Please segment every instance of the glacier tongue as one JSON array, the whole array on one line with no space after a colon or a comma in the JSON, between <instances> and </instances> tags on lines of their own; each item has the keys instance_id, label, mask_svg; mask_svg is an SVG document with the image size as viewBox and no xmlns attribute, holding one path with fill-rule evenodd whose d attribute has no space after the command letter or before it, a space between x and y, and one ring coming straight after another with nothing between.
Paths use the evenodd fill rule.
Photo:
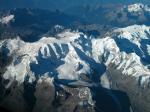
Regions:
<instances>
[{"instance_id":1,"label":"glacier tongue","mask_svg":"<svg viewBox=\"0 0 150 112\"><path fill-rule=\"evenodd\" d=\"M121 70L124 75L130 75L137 78L143 85L145 80L149 80L150 72L148 68L150 56L150 28L146 26L133 25L125 28L119 28L113 31L112 35L110 37L100 38L95 38L89 37L80 32L72 32L68 30L64 32L57 35L57 37L42 37L39 41L32 43L26 43L18 38L13 40L9 39L5 40L6 47L9 51L9 55L13 53L13 62L8 66L6 71L3 76L5 79L16 80L21 83L25 80L28 75L29 79L29 82L35 81L37 77L41 77L46 74L50 77L61 79L74 80L79 80L80 74L86 74L91 75L95 70L99 76L105 73L105 69L112 64L114 64L117 70ZM102 65L105 64L105 67Z\"/></svg>"}]
</instances>

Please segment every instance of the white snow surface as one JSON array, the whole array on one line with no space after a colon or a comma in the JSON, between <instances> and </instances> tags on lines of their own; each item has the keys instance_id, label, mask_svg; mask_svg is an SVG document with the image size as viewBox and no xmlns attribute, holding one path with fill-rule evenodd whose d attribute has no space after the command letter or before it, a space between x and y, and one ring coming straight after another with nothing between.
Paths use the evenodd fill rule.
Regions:
<instances>
[{"instance_id":1,"label":"white snow surface","mask_svg":"<svg viewBox=\"0 0 150 112\"><path fill-rule=\"evenodd\" d=\"M150 10L150 7L147 5L140 3L135 3L137 4L133 4L126 6L125 7L129 13L139 13L140 14L142 12L148 12L149 14Z\"/></svg>"},{"instance_id":2,"label":"white snow surface","mask_svg":"<svg viewBox=\"0 0 150 112\"><path fill-rule=\"evenodd\" d=\"M150 54L150 45L147 45L147 49L149 56Z\"/></svg>"},{"instance_id":3,"label":"white snow surface","mask_svg":"<svg viewBox=\"0 0 150 112\"><path fill-rule=\"evenodd\" d=\"M5 24L7 24L14 19L14 15L10 15L3 17L0 19L0 23Z\"/></svg>"},{"instance_id":4,"label":"white snow surface","mask_svg":"<svg viewBox=\"0 0 150 112\"><path fill-rule=\"evenodd\" d=\"M101 73L97 65L104 63L107 69L110 64L114 64L118 70L121 70L124 75L130 75L140 80L141 84L150 79L150 71L144 63L143 63L141 58L150 56L150 43L140 43L144 40L150 41L149 35L150 33L150 27L144 26L133 25L125 28L119 28L113 31L113 33L118 35L112 35L112 37L96 38L89 37L84 34L80 32L76 32L66 31L57 35L57 38L53 37L42 37L38 42L30 43L24 42L18 38L16 39L9 39L5 40L6 45L10 52L9 54L16 52L12 63L7 67L7 71L4 73L3 77L6 79L16 80L21 83L25 80L26 76L29 76L29 80L30 82L34 81L36 76L40 77L47 76L52 77L56 77L56 76L60 79L74 80L78 80L81 74L91 74L93 70L97 70L99 74ZM137 47L132 51L127 53L128 48L132 48L132 44ZM116 39L120 39L121 45L117 43ZM148 46L147 49L143 50L142 49L143 46ZM135 51L138 50L141 52L142 56L138 54L139 53ZM122 47L127 48L124 52L122 49ZM124 39L129 40L125 43Z\"/></svg>"}]
</instances>

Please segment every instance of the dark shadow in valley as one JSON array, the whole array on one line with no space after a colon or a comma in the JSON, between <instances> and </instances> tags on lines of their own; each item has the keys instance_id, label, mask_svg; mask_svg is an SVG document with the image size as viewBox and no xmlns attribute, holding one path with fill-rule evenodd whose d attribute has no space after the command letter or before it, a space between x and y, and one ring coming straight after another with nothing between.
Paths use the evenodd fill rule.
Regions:
<instances>
[{"instance_id":1,"label":"dark shadow in valley","mask_svg":"<svg viewBox=\"0 0 150 112\"><path fill-rule=\"evenodd\" d=\"M124 92L117 90L113 90L104 88L99 85L94 86L96 85L93 83L84 82L86 83L80 83L79 81L69 80L55 80L55 85L63 85L67 86L71 88L82 88L86 87L90 88L92 95L93 101L95 101L95 105L94 107L96 112L130 112L130 108L131 106L130 101L128 95Z\"/></svg>"},{"instance_id":2,"label":"dark shadow in valley","mask_svg":"<svg viewBox=\"0 0 150 112\"><path fill-rule=\"evenodd\" d=\"M28 83L28 80L27 80L23 83L24 87L24 91L23 96L25 100L29 106L28 112L29 110L29 112L32 111L35 105L36 101L35 93L36 89L36 81L32 83Z\"/></svg>"},{"instance_id":3,"label":"dark shadow in valley","mask_svg":"<svg viewBox=\"0 0 150 112\"><path fill-rule=\"evenodd\" d=\"M51 54L53 54L53 56L51 57L43 58L43 56L40 50L39 51L37 58L38 64L34 63L31 63L30 66L32 72L34 72L36 77L38 78L38 75L48 73L48 75L51 77L55 77L56 79L58 74L56 69L58 69L56 68L63 64L65 63L61 60L57 59L57 57L53 50L52 50L50 46L51 51L50 49Z\"/></svg>"},{"instance_id":4,"label":"dark shadow in valley","mask_svg":"<svg viewBox=\"0 0 150 112\"><path fill-rule=\"evenodd\" d=\"M96 102L96 104L95 108L97 112L130 112L130 102L128 97L126 93L121 91L114 90L110 90L100 87L99 82L100 84L100 80L99 80L101 76L99 75L104 73L106 69L105 70L105 65L103 64L97 63L91 58L87 56L79 49L75 47L76 52L77 52L81 59L89 63L90 67L98 71L92 75L91 81L94 82L92 86L92 87L88 85L91 89L92 93L94 94L93 98ZM82 85L84 88L85 86L85 84ZM80 83L79 86L81 86L81 85ZM76 85L77 87L77 84Z\"/></svg>"},{"instance_id":5,"label":"dark shadow in valley","mask_svg":"<svg viewBox=\"0 0 150 112\"><path fill-rule=\"evenodd\" d=\"M117 44L117 45L120 49L120 51L123 51L127 53L127 54L132 53L134 53L135 52L138 56L142 57L142 52L136 44L134 44L127 39L124 38L124 39L115 38L115 40Z\"/></svg>"},{"instance_id":6,"label":"dark shadow in valley","mask_svg":"<svg viewBox=\"0 0 150 112\"><path fill-rule=\"evenodd\" d=\"M141 39L140 45L141 44L140 48L135 44L131 42L127 39L121 39L115 38L115 40L117 44L117 45L120 49L120 51L123 51L127 53L127 54L131 53L135 53L140 57L141 61L143 64L144 65L149 65L150 63L150 55L148 53L147 49L147 45L150 45L150 39ZM149 37L149 34L148 35Z\"/></svg>"},{"instance_id":7,"label":"dark shadow in valley","mask_svg":"<svg viewBox=\"0 0 150 112\"><path fill-rule=\"evenodd\" d=\"M91 90L92 91L94 95L93 96L93 100L96 101L95 108L96 112L130 112L130 101L128 95L124 92L117 90L110 90L105 88L99 87L92 87Z\"/></svg>"},{"instance_id":8,"label":"dark shadow in valley","mask_svg":"<svg viewBox=\"0 0 150 112\"><path fill-rule=\"evenodd\" d=\"M13 112L9 110L0 106L0 112Z\"/></svg>"},{"instance_id":9,"label":"dark shadow in valley","mask_svg":"<svg viewBox=\"0 0 150 112\"><path fill-rule=\"evenodd\" d=\"M106 66L102 63L98 63L93 59L86 55L84 55L86 54L82 52L79 48L75 47L74 48L76 51L79 57L90 65L90 67L93 71L93 76L92 74L91 80L96 83L99 83L100 81L101 74L104 74L106 70Z\"/></svg>"}]
</instances>

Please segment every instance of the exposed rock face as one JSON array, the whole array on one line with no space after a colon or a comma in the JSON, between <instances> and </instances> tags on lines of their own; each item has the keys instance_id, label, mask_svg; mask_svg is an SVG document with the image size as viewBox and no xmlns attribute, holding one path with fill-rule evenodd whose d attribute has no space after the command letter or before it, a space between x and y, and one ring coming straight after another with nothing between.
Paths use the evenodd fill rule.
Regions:
<instances>
[{"instance_id":1,"label":"exposed rock face","mask_svg":"<svg viewBox=\"0 0 150 112\"><path fill-rule=\"evenodd\" d=\"M149 93L149 87L145 87L140 85L140 84L134 77L126 75L123 75L122 72L115 69L115 65L112 65L108 70L108 74L110 74L112 83L112 88L116 90L118 90L125 91L128 95L129 96L133 111L138 112L148 112L150 108L149 107L150 104L148 95Z\"/></svg>"},{"instance_id":2,"label":"exposed rock face","mask_svg":"<svg viewBox=\"0 0 150 112\"><path fill-rule=\"evenodd\" d=\"M51 80L48 76L44 76L46 77L42 77L37 83L36 88L35 94L34 92L36 98L36 102L35 106L33 110L33 112L51 112L53 108L52 107L52 102L54 101L55 95L55 88L52 82L52 78Z\"/></svg>"}]
</instances>

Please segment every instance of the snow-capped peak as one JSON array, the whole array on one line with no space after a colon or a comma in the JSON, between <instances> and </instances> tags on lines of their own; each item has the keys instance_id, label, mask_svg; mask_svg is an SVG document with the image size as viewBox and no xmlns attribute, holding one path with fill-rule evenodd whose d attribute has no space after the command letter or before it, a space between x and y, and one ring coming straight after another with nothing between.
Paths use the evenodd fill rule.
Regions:
<instances>
[{"instance_id":1,"label":"snow-capped peak","mask_svg":"<svg viewBox=\"0 0 150 112\"><path fill-rule=\"evenodd\" d=\"M133 4L128 6L128 11L131 12L138 12L143 10L144 6L143 4L139 3L135 4Z\"/></svg>"},{"instance_id":2,"label":"snow-capped peak","mask_svg":"<svg viewBox=\"0 0 150 112\"><path fill-rule=\"evenodd\" d=\"M128 12L134 14L134 13L138 14L142 14L142 12L148 12L149 14L150 10L150 7L147 5L140 3L135 3L137 4L133 4L126 6L125 5L125 10L126 8Z\"/></svg>"}]
</instances>

